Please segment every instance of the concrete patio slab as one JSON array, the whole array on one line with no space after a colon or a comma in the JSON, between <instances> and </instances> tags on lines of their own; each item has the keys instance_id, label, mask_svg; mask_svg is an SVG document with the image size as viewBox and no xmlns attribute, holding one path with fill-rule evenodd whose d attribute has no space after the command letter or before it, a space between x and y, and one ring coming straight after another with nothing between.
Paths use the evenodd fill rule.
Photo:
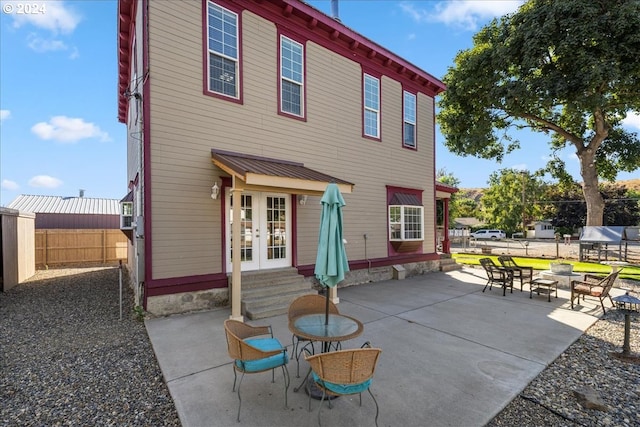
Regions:
<instances>
[{"instance_id":1,"label":"concrete patio slab","mask_svg":"<svg viewBox=\"0 0 640 427\"><path fill-rule=\"evenodd\" d=\"M379 426L482 426L492 419L534 378L603 314L597 302L588 301L571 311L568 292L562 290L550 303L542 296L529 297L528 287L522 292L515 290L503 297L501 289L482 292L485 280L482 270L465 268L461 271L433 273L398 281L394 280L339 289L340 313L358 318L364 325L363 335L343 344L344 348L356 348L366 341L383 350L371 388L380 406ZM232 365L227 353L223 322L230 314L228 309L217 310L147 320L146 325L155 353L184 427L235 426L239 396L232 392L233 378ZM293 359L288 366L292 381L288 394L288 409L284 409L284 388L282 372L276 371L274 384L269 373L248 375L243 379L241 422L242 426L296 426L317 424L316 413L319 401L311 400L312 412L308 412L308 398L304 391L292 392L301 380L295 377L296 363ZM343 397L333 402L333 409L324 406L321 415L324 426L347 426L374 425L375 408L370 396L364 393L361 407L357 397ZM285 315L247 323L272 325L275 336L291 349L291 337ZM303 376L308 366L303 360L300 370Z\"/></svg>"}]
</instances>

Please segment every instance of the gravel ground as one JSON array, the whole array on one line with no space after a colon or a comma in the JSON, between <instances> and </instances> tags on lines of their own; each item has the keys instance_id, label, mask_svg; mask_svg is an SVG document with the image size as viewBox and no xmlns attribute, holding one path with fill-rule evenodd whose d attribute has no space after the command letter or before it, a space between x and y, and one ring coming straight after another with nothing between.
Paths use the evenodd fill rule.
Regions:
<instances>
[{"instance_id":1,"label":"gravel ground","mask_svg":"<svg viewBox=\"0 0 640 427\"><path fill-rule=\"evenodd\" d=\"M132 291L125 286L123 320L119 319L118 268L84 268L40 271L26 283L0 295L0 424L6 426L179 426L180 422L156 360L144 326L132 310L133 298ZM624 316L616 310L610 310L537 377L486 426L640 426L640 364L625 362L611 356L609 352L620 352L624 335ZM596 390L607 407L607 411L582 408L573 393L586 387ZM631 323L631 353L640 354L640 316L634 316ZM625 282L624 287L631 287L638 296L639 285Z\"/></svg>"},{"instance_id":2,"label":"gravel ground","mask_svg":"<svg viewBox=\"0 0 640 427\"><path fill-rule=\"evenodd\" d=\"M119 300L119 268L84 268L39 271L27 282L0 295L0 426L180 426L178 416L156 360L143 322L138 320L133 310L133 293L124 285L123 317L120 321Z\"/></svg>"},{"instance_id":3,"label":"gravel ground","mask_svg":"<svg viewBox=\"0 0 640 427\"><path fill-rule=\"evenodd\" d=\"M611 353L620 353L624 340L624 314L612 308L540 374L500 413L489 423L486 427L511 426L572 426L640 426L640 362L623 361L611 356ZM587 389L594 390L606 406L606 410L584 409L579 403L573 391L581 391ZM630 325L630 353L635 356L640 355L640 315L632 315ZM640 285L629 281L615 285L628 288L639 298Z\"/></svg>"}]
</instances>

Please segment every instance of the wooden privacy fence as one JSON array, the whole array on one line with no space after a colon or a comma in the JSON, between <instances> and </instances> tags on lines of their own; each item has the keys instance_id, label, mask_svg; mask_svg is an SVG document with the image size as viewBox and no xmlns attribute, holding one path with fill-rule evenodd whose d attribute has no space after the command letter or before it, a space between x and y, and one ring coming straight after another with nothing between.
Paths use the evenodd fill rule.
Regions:
<instances>
[{"instance_id":1,"label":"wooden privacy fence","mask_svg":"<svg viewBox=\"0 0 640 427\"><path fill-rule=\"evenodd\" d=\"M128 238L120 229L41 229L35 231L36 268L41 268L64 265L93 264L110 264L127 259Z\"/></svg>"}]
</instances>

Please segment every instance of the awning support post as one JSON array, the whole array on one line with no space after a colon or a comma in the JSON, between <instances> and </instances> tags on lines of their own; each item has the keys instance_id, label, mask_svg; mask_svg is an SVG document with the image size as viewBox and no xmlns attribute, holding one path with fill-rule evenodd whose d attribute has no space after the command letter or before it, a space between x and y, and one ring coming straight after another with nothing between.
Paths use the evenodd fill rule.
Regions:
<instances>
[{"instance_id":1,"label":"awning support post","mask_svg":"<svg viewBox=\"0 0 640 427\"><path fill-rule=\"evenodd\" d=\"M242 189L236 187L236 178L233 176L233 185L231 191L231 208L233 213L232 234L232 280L230 292L231 304L231 314L230 319L243 321L243 317L241 313L241 221L242 199Z\"/></svg>"}]
</instances>

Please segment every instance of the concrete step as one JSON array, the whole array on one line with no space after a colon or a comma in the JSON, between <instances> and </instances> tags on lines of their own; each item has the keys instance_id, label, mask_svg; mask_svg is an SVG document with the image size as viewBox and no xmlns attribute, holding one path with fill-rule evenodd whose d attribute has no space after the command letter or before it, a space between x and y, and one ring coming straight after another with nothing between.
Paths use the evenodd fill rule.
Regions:
<instances>
[{"instance_id":1,"label":"concrete step","mask_svg":"<svg viewBox=\"0 0 640 427\"><path fill-rule=\"evenodd\" d=\"M461 265L456 263L457 264L451 264L441 265L440 267L440 271L445 272L453 271L462 269L462 267Z\"/></svg>"},{"instance_id":2,"label":"concrete step","mask_svg":"<svg viewBox=\"0 0 640 427\"><path fill-rule=\"evenodd\" d=\"M462 266L449 256L450 257L441 257L440 262L440 271L445 272L453 271L462 269Z\"/></svg>"},{"instance_id":3,"label":"concrete step","mask_svg":"<svg viewBox=\"0 0 640 427\"><path fill-rule=\"evenodd\" d=\"M264 286L249 288L245 288L243 281L242 286L242 300L254 300L258 298L262 298L272 296L275 294L285 294L311 290L311 285L307 282L299 279L296 281L292 281L288 280L281 284L272 284Z\"/></svg>"},{"instance_id":4,"label":"concrete step","mask_svg":"<svg viewBox=\"0 0 640 427\"><path fill-rule=\"evenodd\" d=\"M242 310L245 316L252 320L279 315L286 314L288 311L289 305L297 298L303 295L315 293L311 288L304 291L293 292L285 294L279 294L268 297L265 297L253 300L243 298L242 305Z\"/></svg>"},{"instance_id":5,"label":"concrete step","mask_svg":"<svg viewBox=\"0 0 640 427\"><path fill-rule=\"evenodd\" d=\"M241 311L249 320L259 319L287 313L289 306L293 300L303 295L316 293L309 282L305 281L304 276L300 275L295 268L284 268L282 269L247 272L242 272L242 292Z\"/></svg>"},{"instance_id":6,"label":"concrete step","mask_svg":"<svg viewBox=\"0 0 640 427\"><path fill-rule=\"evenodd\" d=\"M298 274L297 269L291 267L281 269L256 271L246 272L242 272L242 288L245 289L267 286L304 280L303 276ZM229 275L229 283L232 284L232 277Z\"/></svg>"}]
</instances>

